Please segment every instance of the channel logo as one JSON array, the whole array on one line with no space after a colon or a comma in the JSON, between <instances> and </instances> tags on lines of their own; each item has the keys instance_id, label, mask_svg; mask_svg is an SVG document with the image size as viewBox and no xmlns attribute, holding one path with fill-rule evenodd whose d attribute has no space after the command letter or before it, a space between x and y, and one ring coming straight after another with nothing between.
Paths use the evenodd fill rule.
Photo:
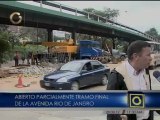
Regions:
<instances>
[{"instance_id":1,"label":"channel logo","mask_svg":"<svg viewBox=\"0 0 160 120\"><path fill-rule=\"evenodd\" d=\"M130 95L129 93L129 107L132 108L144 108L145 106L144 107L145 103L145 98L144 94L131 93Z\"/></svg>"}]
</instances>

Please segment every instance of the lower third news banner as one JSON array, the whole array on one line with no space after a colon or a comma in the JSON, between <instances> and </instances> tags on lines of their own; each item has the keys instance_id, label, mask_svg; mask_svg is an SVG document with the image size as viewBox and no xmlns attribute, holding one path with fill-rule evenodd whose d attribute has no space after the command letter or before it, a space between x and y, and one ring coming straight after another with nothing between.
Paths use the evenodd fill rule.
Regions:
<instances>
[{"instance_id":1,"label":"lower third news banner","mask_svg":"<svg viewBox=\"0 0 160 120\"><path fill-rule=\"evenodd\" d=\"M43 92L17 93L13 93L1 92L0 95L0 107L3 108L142 108L142 109L146 108L151 109L149 108L159 109L160 107L160 91L147 92L147 91L142 92L132 91L127 92L127 91L121 92L123 91L117 92L119 91L93 92L79 91L73 92L67 91L69 92L62 92L57 91L53 92Z\"/></svg>"}]
</instances>

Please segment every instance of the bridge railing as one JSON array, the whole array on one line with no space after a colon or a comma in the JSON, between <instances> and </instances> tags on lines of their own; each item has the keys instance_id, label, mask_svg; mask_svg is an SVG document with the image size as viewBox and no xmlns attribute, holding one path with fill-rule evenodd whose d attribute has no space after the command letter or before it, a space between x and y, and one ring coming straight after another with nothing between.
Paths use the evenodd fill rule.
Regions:
<instances>
[{"instance_id":1,"label":"bridge railing","mask_svg":"<svg viewBox=\"0 0 160 120\"><path fill-rule=\"evenodd\" d=\"M67 11L75 13L73 14L77 16L79 15L77 14L83 15L80 17L87 17L85 18L90 19L100 22L113 26L115 26L122 29L127 30L131 32L133 32L137 34L138 34L138 35L151 40L153 41L157 41L157 39L153 37L152 36L147 34L135 29L130 27L117 22L113 21L101 16L97 15L96 14L83 11L76 8L71 7L64 5L62 5L62 4L51 1L33 1L40 4L40 7L45 7L42 5L46 5L52 7L59 8L60 12L65 12L62 10L67 10Z\"/></svg>"}]
</instances>

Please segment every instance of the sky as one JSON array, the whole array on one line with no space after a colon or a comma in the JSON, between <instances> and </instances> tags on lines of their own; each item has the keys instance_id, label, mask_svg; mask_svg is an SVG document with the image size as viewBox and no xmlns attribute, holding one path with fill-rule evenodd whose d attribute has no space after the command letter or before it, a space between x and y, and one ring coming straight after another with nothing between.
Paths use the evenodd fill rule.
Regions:
<instances>
[{"instance_id":1,"label":"sky","mask_svg":"<svg viewBox=\"0 0 160 120\"><path fill-rule=\"evenodd\" d=\"M119 10L119 17L115 20L120 23L131 27L141 31L144 32L148 30L153 27L157 29L157 30L160 35L160 1L54 1L71 7L76 8L81 10L85 8L93 8L97 10L103 10L104 7L115 9Z\"/></svg>"}]
</instances>

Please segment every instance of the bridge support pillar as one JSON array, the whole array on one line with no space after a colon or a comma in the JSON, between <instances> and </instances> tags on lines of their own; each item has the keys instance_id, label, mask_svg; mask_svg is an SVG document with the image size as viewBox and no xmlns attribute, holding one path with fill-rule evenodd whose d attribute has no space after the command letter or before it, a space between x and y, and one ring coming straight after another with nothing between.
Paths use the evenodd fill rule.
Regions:
<instances>
[{"instance_id":1,"label":"bridge support pillar","mask_svg":"<svg viewBox=\"0 0 160 120\"><path fill-rule=\"evenodd\" d=\"M112 38L113 49L115 49L115 38Z\"/></svg>"},{"instance_id":2,"label":"bridge support pillar","mask_svg":"<svg viewBox=\"0 0 160 120\"><path fill-rule=\"evenodd\" d=\"M48 40L46 41L51 42L53 41L53 38L52 29L47 29L48 35ZM48 53L52 52L51 51L51 48L48 47Z\"/></svg>"},{"instance_id":3,"label":"bridge support pillar","mask_svg":"<svg viewBox=\"0 0 160 120\"><path fill-rule=\"evenodd\" d=\"M48 35L48 42L54 41L53 40L52 29L47 29Z\"/></svg>"},{"instance_id":4,"label":"bridge support pillar","mask_svg":"<svg viewBox=\"0 0 160 120\"><path fill-rule=\"evenodd\" d=\"M72 33L72 38L74 42L74 46L76 43L76 30L73 30Z\"/></svg>"}]
</instances>

